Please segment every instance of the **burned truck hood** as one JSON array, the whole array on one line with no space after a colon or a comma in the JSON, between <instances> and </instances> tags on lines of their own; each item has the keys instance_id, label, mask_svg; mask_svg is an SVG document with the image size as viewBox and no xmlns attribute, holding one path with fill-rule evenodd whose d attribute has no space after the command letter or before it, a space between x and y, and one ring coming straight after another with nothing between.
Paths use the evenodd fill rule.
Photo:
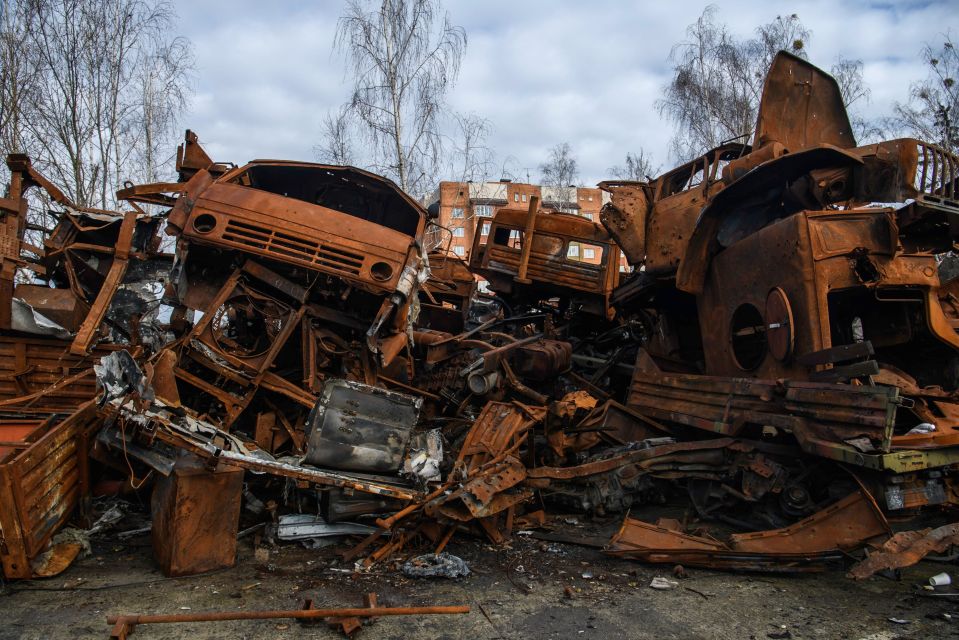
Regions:
<instances>
[{"instance_id":1,"label":"burned truck hood","mask_svg":"<svg viewBox=\"0 0 959 640\"><path fill-rule=\"evenodd\" d=\"M190 180L169 217L172 231L192 242L246 251L280 262L326 272L369 291L384 293L396 290L414 245L421 241L425 224L426 211L390 181L357 168L271 160L256 160L214 179L206 170L200 170Z\"/></svg>"},{"instance_id":2,"label":"burned truck hood","mask_svg":"<svg viewBox=\"0 0 959 640\"><path fill-rule=\"evenodd\" d=\"M854 148L856 144L839 86L834 78L805 60L781 50L775 57L767 75L758 113L753 149L777 142L783 145L788 153L824 144L841 148Z\"/></svg>"}]
</instances>

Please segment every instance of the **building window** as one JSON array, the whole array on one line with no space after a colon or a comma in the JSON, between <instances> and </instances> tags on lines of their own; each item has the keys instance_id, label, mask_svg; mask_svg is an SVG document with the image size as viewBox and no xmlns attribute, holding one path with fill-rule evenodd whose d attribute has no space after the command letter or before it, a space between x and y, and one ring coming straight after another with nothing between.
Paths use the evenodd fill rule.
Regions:
<instances>
[{"instance_id":1,"label":"building window","mask_svg":"<svg viewBox=\"0 0 959 640\"><path fill-rule=\"evenodd\" d=\"M465 236L465 229L462 227L458 227L454 229L453 230L453 236L456 237L461 238Z\"/></svg>"},{"instance_id":2,"label":"building window","mask_svg":"<svg viewBox=\"0 0 959 640\"><path fill-rule=\"evenodd\" d=\"M591 202L593 201L593 198L591 194L589 197L588 195L588 201Z\"/></svg>"},{"instance_id":3,"label":"building window","mask_svg":"<svg viewBox=\"0 0 959 640\"><path fill-rule=\"evenodd\" d=\"M570 244L567 251L567 257L572 258L578 258L580 253L578 244Z\"/></svg>"},{"instance_id":4,"label":"building window","mask_svg":"<svg viewBox=\"0 0 959 640\"><path fill-rule=\"evenodd\" d=\"M518 194L520 193L514 193L514 202L519 202L520 195Z\"/></svg>"},{"instance_id":5,"label":"building window","mask_svg":"<svg viewBox=\"0 0 959 640\"><path fill-rule=\"evenodd\" d=\"M477 217L493 217L493 205L474 205L474 212Z\"/></svg>"},{"instance_id":6,"label":"building window","mask_svg":"<svg viewBox=\"0 0 959 640\"><path fill-rule=\"evenodd\" d=\"M484 235L488 235L490 231L491 223L487 222L484 222L481 228L481 234Z\"/></svg>"},{"instance_id":7,"label":"building window","mask_svg":"<svg viewBox=\"0 0 959 640\"><path fill-rule=\"evenodd\" d=\"M527 202L527 194L522 194L522 202Z\"/></svg>"},{"instance_id":8,"label":"building window","mask_svg":"<svg viewBox=\"0 0 959 640\"><path fill-rule=\"evenodd\" d=\"M593 216L592 213L583 213L582 216L587 219L591 221L593 220Z\"/></svg>"},{"instance_id":9,"label":"building window","mask_svg":"<svg viewBox=\"0 0 959 640\"><path fill-rule=\"evenodd\" d=\"M454 252L457 256L461 257L465 256L465 248L462 246L456 246L452 248Z\"/></svg>"},{"instance_id":10,"label":"building window","mask_svg":"<svg viewBox=\"0 0 959 640\"><path fill-rule=\"evenodd\" d=\"M459 207L453 207L451 217L455 219L459 219L463 218L463 209Z\"/></svg>"},{"instance_id":11,"label":"building window","mask_svg":"<svg viewBox=\"0 0 959 640\"><path fill-rule=\"evenodd\" d=\"M595 257L595 253L594 249L590 248L584 248L583 253L583 258L589 260L594 259Z\"/></svg>"}]
</instances>

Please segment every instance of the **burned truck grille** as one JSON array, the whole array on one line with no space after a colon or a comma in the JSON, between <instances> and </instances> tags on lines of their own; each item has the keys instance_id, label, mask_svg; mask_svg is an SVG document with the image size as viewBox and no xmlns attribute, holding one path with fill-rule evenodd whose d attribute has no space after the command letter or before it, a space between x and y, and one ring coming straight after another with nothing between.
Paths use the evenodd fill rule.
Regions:
<instances>
[{"instance_id":1,"label":"burned truck grille","mask_svg":"<svg viewBox=\"0 0 959 640\"><path fill-rule=\"evenodd\" d=\"M914 186L922 195L953 201L959 200L959 158L937 146L919 142L918 147L918 154L919 158Z\"/></svg>"},{"instance_id":2,"label":"burned truck grille","mask_svg":"<svg viewBox=\"0 0 959 640\"><path fill-rule=\"evenodd\" d=\"M275 255L280 259L302 261L312 265L341 271L358 277L363 264L363 256L331 245L317 242L306 237L297 237L280 231L230 219L222 235L223 240L252 248L257 251Z\"/></svg>"}]
</instances>

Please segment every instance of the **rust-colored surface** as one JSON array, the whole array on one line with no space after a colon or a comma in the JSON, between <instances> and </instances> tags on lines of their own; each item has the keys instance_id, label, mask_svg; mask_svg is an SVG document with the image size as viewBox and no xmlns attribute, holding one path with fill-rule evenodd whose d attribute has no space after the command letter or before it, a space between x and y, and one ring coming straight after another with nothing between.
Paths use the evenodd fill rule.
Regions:
<instances>
[{"instance_id":1,"label":"rust-colored surface","mask_svg":"<svg viewBox=\"0 0 959 640\"><path fill-rule=\"evenodd\" d=\"M96 392L95 379L92 369L94 358L104 355L112 349L106 348L97 349L92 357L75 356L69 352L70 342L54 339L17 337L0 335L0 407L63 409L76 407L94 397Z\"/></svg>"},{"instance_id":2,"label":"rust-colored surface","mask_svg":"<svg viewBox=\"0 0 959 640\"><path fill-rule=\"evenodd\" d=\"M803 520L785 528L753 533L733 534L729 540L730 547L737 551L768 554L778 554L795 553L810 554L835 550L847 551L858 548L873 538L888 536L891 532L889 525L871 496L863 490L851 495Z\"/></svg>"},{"instance_id":3,"label":"rust-colored surface","mask_svg":"<svg viewBox=\"0 0 959 640\"><path fill-rule=\"evenodd\" d=\"M46 419L10 419L0 420L0 462L7 458L9 454L19 451L28 447L30 442L36 439L35 434L49 425Z\"/></svg>"},{"instance_id":4,"label":"rust-colored surface","mask_svg":"<svg viewBox=\"0 0 959 640\"><path fill-rule=\"evenodd\" d=\"M851 569L848 575L855 579L864 579L880 571L907 567L915 564L931 553L942 553L950 547L959 543L959 524L954 523L933 529L901 532L894 535L879 548Z\"/></svg>"},{"instance_id":5,"label":"rust-colored surface","mask_svg":"<svg viewBox=\"0 0 959 640\"><path fill-rule=\"evenodd\" d=\"M602 183L600 226L585 217L541 210L538 196L507 182L462 186L467 207L444 215L489 217L489 234L475 233L469 264L435 248L434 214L386 179L355 168L282 160L254 160L240 166L213 160L190 130L176 154L177 181L125 186L118 195L132 210L109 212L75 207L22 156L11 156L8 196L0 200L0 406L10 440L0 440L6 483L8 575L21 575L86 489L68 482L27 505L12 487L44 484L17 463L63 425L84 424L109 485L153 493L154 540L159 564L167 574L187 574L232 565L240 502L249 501L244 517L260 524L311 511L331 526L377 523L341 555L366 567L408 554L446 550L455 535L475 534L502 545L518 527L552 523L559 512L642 515L647 505L671 501L688 516L659 526L628 517L609 551L647 561L744 570L819 571L889 534L885 513L900 518L959 506L959 261L955 257L959 158L921 140L901 139L856 147L833 79L806 62L781 53L769 71L752 146L732 141L646 181ZM86 462L85 448L35 456L49 477L70 479ZM34 187L49 195L57 222L48 230L29 223L26 195ZM890 567L952 538L948 532L909 537ZM69 563L67 551L50 555L50 571ZM335 616L344 632L359 627L355 616ZM32 521L37 503L56 517ZM621 250L634 270L621 273ZM21 527L11 548L7 527ZM102 413L88 414L94 395Z\"/></svg>"},{"instance_id":6,"label":"rust-colored surface","mask_svg":"<svg viewBox=\"0 0 959 640\"><path fill-rule=\"evenodd\" d=\"M531 241L526 242L528 254L524 281L519 281L528 211L503 209L492 220L487 244L480 243L481 236L477 235L470 256L470 269L490 282L490 287L499 294L516 295L532 300L557 295L575 301L584 311L606 318L609 314L609 298L619 279L619 248L601 226L581 217L567 214L536 214ZM599 254L597 264L578 258L572 258L570 246L588 248Z\"/></svg>"},{"instance_id":7,"label":"rust-colored surface","mask_svg":"<svg viewBox=\"0 0 959 640\"><path fill-rule=\"evenodd\" d=\"M0 557L5 578L30 578L35 574L31 561L43 552L50 539L71 517L77 506L89 490L87 446L93 433L100 425L94 404L92 400L64 420L49 419L32 431L23 442L26 446L6 455L0 462L0 529L3 533L4 544L0 546Z\"/></svg>"},{"instance_id":8,"label":"rust-colored surface","mask_svg":"<svg viewBox=\"0 0 959 640\"><path fill-rule=\"evenodd\" d=\"M58 289L40 285L18 284L14 290L14 297L21 299L35 309L41 309L44 316L70 331L76 331L88 316L89 306L83 299L79 298L69 289Z\"/></svg>"},{"instance_id":9,"label":"rust-colored surface","mask_svg":"<svg viewBox=\"0 0 959 640\"><path fill-rule=\"evenodd\" d=\"M609 554L656 563L678 563L694 566L748 570L798 571L823 569L822 562L836 559L839 554L858 548L875 538L889 535L889 525L870 496L863 492L857 492L787 528L746 534L733 534L726 543L714 539L690 535L671 529L628 518L606 548Z\"/></svg>"},{"instance_id":10,"label":"rust-colored surface","mask_svg":"<svg viewBox=\"0 0 959 640\"><path fill-rule=\"evenodd\" d=\"M417 324L423 329L459 334L464 330L472 301L477 289L477 282L466 262L454 255L438 252L429 253L430 276L420 290L420 316Z\"/></svg>"},{"instance_id":11,"label":"rust-colored surface","mask_svg":"<svg viewBox=\"0 0 959 640\"><path fill-rule=\"evenodd\" d=\"M819 383L644 372L634 376L627 405L640 414L725 435L740 435L748 424L768 425L790 432L808 452L843 459L842 443L857 438L867 438L877 452L889 452L898 402L898 389L890 387L868 387Z\"/></svg>"},{"instance_id":12,"label":"rust-colored surface","mask_svg":"<svg viewBox=\"0 0 959 640\"><path fill-rule=\"evenodd\" d=\"M152 536L154 556L162 572L168 576L190 575L234 566L236 559L236 544L243 480L243 469L222 467L212 472L196 457L179 458L171 475L157 480L152 499Z\"/></svg>"},{"instance_id":13,"label":"rust-colored surface","mask_svg":"<svg viewBox=\"0 0 959 640\"><path fill-rule=\"evenodd\" d=\"M735 143L728 143L647 183L604 182L599 186L611 194L611 202L604 206L600 218L626 256L630 263L637 266L642 265L648 274L667 277L673 275L683 258L686 245L697 223L700 212L705 204L725 187L721 168L749 151L747 146Z\"/></svg>"},{"instance_id":14,"label":"rust-colored surface","mask_svg":"<svg viewBox=\"0 0 959 640\"><path fill-rule=\"evenodd\" d=\"M792 152L819 145L827 144L842 148L856 147L855 140L838 83L830 76L804 59L781 51L774 59L765 80L753 147L757 148L774 143L779 143ZM805 117L793 117L797 112Z\"/></svg>"},{"instance_id":15,"label":"rust-colored surface","mask_svg":"<svg viewBox=\"0 0 959 640\"><path fill-rule=\"evenodd\" d=\"M70 351L76 355L82 355L87 353L102 322L110 304L129 266L129 256L136 227L137 214L129 211L124 217L120 227L116 245L113 250L113 258L110 269L96 298L93 302L86 318L78 330Z\"/></svg>"},{"instance_id":16,"label":"rust-colored surface","mask_svg":"<svg viewBox=\"0 0 959 640\"><path fill-rule=\"evenodd\" d=\"M324 619L335 624L342 624L346 620L387 616L465 614L470 612L470 607L466 605L406 607L377 607L375 593L366 597L367 606L358 608L315 608L309 599L303 609L293 610L242 611L204 612L184 614L132 615L108 616L107 623L113 625L110 637L119 640L126 640L138 624L184 623L191 622L215 622L231 620L264 620L289 619L314 621ZM347 624L343 630L348 636L359 628L358 624Z\"/></svg>"},{"instance_id":17,"label":"rust-colored surface","mask_svg":"<svg viewBox=\"0 0 959 640\"><path fill-rule=\"evenodd\" d=\"M451 519L463 521L479 518L488 535L496 542L502 541L509 533L511 518L507 517L507 524L498 526L493 516L531 498L532 491L518 486L526 478L526 469L518 457L519 449L525 441L532 426L544 417L541 409L490 401L474 423L461 448L456 463L457 473L461 478L459 487L433 500L424 507L427 514L439 513Z\"/></svg>"},{"instance_id":18,"label":"rust-colored surface","mask_svg":"<svg viewBox=\"0 0 959 640\"><path fill-rule=\"evenodd\" d=\"M226 247L336 276L369 290L389 292L397 288L405 267L412 258L410 243L423 234L425 213L419 205L383 179L358 169L273 161L255 161L211 181L209 173L201 169L187 185L188 199L180 198L169 223L185 239L195 244Z\"/></svg>"}]
</instances>

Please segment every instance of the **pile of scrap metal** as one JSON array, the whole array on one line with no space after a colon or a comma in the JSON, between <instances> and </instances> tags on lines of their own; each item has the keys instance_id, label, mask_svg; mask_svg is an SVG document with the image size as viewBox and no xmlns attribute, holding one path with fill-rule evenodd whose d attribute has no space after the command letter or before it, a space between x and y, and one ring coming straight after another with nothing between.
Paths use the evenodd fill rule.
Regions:
<instances>
[{"instance_id":1,"label":"pile of scrap metal","mask_svg":"<svg viewBox=\"0 0 959 640\"><path fill-rule=\"evenodd\" d=\"M753 146L731 142L650 182L604 182L612 197L598 224L578 216L542 212L534 196L525 210L498 210L484 244L478 233L468 264L436 249L433 216L389 181L351 167L257 159L241 167L212 161L191 131L177 153L178 182L128 186L117 194L132 210L120 215L74 207L22 158L11 158L12 188L0 205L4 223L0 344L10 351L0 385L7 457L0 461L0 497L17 510L0 509L5 575L22 577L51 571L37 563L55 532L90 492L90 463L151 496L156 561L172 576L232 565L240 517L268 522L277 539L363 536L341 554L362 568L421 548L442 552L456 532L471 532L502 544L514 529L542 526L548 512L626 513L665 503L689 505L691 518L647 523L628 515L607 552L644 561L752 570L805 571L842 563L856 549L878 550L856 577L959 542L949 526L897 538L889 521L945 513L957 504L959 349L959 280L940 276L951 265L959 159L923 142L903 139L857 148L834 80L802 60L780 53L769 71ZM38 185L58 207L56 228L34 247L25 189ZM171 255L161 252L161 226L174 241ZM477 293L476 277L487 280L494 295ZM634 267L630 275L619 270L621 251Z\"/></svg>"},{"instance_id":2,"label":"pile of scrap metal","mask_svg":"<svg viewBox=\"0 0 959 640\"><path fill-rule=\"evenodd\" d=\"M89 515L90 478L88 449L102 421L94 401L96 385L93 367L100 358L123 349L140 358L168 339L164 325L158 321L164 278L172 263L172 256L161 252L158 232L163 220L140 209L121 214L75 206L62 192L39 173L25 156L13 155L7 159L12 181L0 203L0 446L0 557L5 578L20 578L52 574L66 567L81 548L74 543L51 544L51 540L78 508ZM55 225L44 225L53 217Z\"/></svg>"},{"instance_id":3,"label":"pile of scrap metal","mask_svg":"<svg viewBox=\"0 0 959 640\"><path fill-rule=\"evenodd\" d=\"M740 462L741 475L710 475L710 469L681 472L698 513L736 524L738 505L776 500L784 513L807 518L761 536L735 535L723 542L687 537L681 532L628 519L611 545L611 552L640 558L714 566L758 566L786 551L794 557L779 564L806 562L823 552L843 552L889 535L882 512L901 519L923 509L944 514L957 504L955 467L959 461L959 340L953 263L959 205L959 158L935 146L912 138L857 147L836 81L804 60L780 52L767 75L753 145L727 144L648 183L604 183L612 198L602 220L636 269L630 279L614 293L614 304L624 316L641 316L652 328L637 358L626 405L691 440L720 436L762 457L759 462ZM852 495L821 511L852 478Z\"/></svg>"}]
</instances>

